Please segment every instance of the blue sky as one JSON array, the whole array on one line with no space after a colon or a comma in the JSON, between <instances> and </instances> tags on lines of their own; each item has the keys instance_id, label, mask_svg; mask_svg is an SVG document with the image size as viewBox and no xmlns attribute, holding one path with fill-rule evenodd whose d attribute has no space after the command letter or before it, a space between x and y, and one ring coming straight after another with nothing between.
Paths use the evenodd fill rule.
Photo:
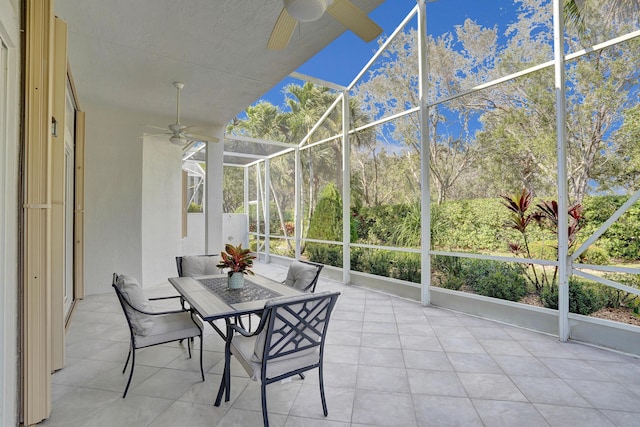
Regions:
<instances>
[{"instance_id":1,"label":"blue sky","mask_svg":"<svg viewBox=\"0 0 640 427\"><path fill-rule=\"evenodd\" d=\"M298 72L345 86L351 82L374 54L378 47L377 40L367 44L347 30L337 39L299 68ZM513 18L516 6L513 1L497 0L439 0L427 3L427 29L430 35L439 35L452 30L456 25L460 25L469 17L479 24L485 26L499 25L500 32L503 33L507 15ZM368 15L383 28L383 34L390 35L416 5L416 0L387 0ZM261 98L279 106L283 104L282 88L290 83L300 84L300 81L289 78L277 85Z\"/></svg>"}]
</instances>

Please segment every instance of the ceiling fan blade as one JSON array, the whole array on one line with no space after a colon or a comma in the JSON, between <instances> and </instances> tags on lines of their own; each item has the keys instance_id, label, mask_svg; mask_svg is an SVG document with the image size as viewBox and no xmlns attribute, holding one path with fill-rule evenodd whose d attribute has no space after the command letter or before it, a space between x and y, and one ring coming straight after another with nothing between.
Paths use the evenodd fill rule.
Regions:
<instances>
[{"instance_id":1,"label":"ceiling fan blade","mask_svg":"<svg viewBox=\"0 0 640 427\"><path fill-rule=\"evenodd\" d=\"M164 132L166 133L150 134L146 134L139 137L140 138L153 137L166 135L170 135L171 134Z\"/></svg>"},{"instance_id":2,"label":"ceiling fan blade","mask_svg":"<svg viewBox=\"0 0 640 427\"><path fill-rule=\"evenodd\" d=\"M193 133L188 133L184 135L189 139L192 140L204 142L214 142L216 143L220 141L219 138L211 136L195 134Z\"/></svg>"},{"instance_id":3,"label":"ceiling fan blade","mask_svg":"<svg viewBox=\"0 0 640 427\"><path fill-rule=\"evenodd\" d=\"M288 44L292 36L298 21L289 15L289 13L283 8L275 24L267 44L268 49L276 50L285 48Z\"/></svg>"},{"instance_id":4,"label":"ceiling fan blade","mask_svg":"<svg viewBox=\"0 0 640 427\"><path fill-rule=\"evenodd\" d=\"M146 127L159 130L166 131L167 131L167 128L165 127L163 127L165 128L156 126L150 125L146 125Z\"/></svg>"},{"instance_id":5,"label":"ceiling fan blade","mask_svg":"<svg viewBox=\"0 0 640 427\"><path fill-rule=\"evenodd\" d=\"M348 0L334 0L332 4L327 7L327 11L330 15L341 23L366 42L370 42L376 38L382 33L382 29L360 9Z\"/></svg>"}]
</instances>

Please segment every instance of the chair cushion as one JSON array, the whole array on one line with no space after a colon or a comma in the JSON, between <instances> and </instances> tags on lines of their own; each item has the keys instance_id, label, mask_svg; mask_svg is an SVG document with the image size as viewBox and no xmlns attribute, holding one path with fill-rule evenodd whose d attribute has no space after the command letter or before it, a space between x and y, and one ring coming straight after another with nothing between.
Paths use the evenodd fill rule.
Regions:
<instances>
[{"instance_id":1,"label":"chair cushion","mask_svg":"<svg viewBox=\"0 0 640 427\"><path fill-rule=\"evenodd\" d=\"M287 277L283 283L287 285L302 290L311 284L311 283L315 278L317 274L317 267L312 265L306 264L296 260L294 260L291 264L288 270Z\"/></svg>"},{"instance_id":2,"label":"chair cushion","mask_svg":"<svg viewBox=\"0 0 640 427\"><path fill-rule=\"evenodd\" d=\"M285 373L299 369L316 365L319 363L319 347L314 347L308 350L310 351L295 353L295 357L273 359L267 363L266 378L273 378ZM237 334L233 339L231 345L231 353L235 355L238 360L252 380L258 380L261 376L261 362L257 362L253 360L255 344L257 339L255 336L251 337L245 337Z\"/></svg>"},{"instance_id":3,"label":"chair cushion","mask_svg":"<svg viewBox=\"0 0 640 427\"><path fill-rule=\"evenodd\" d=\"M136 348L144 347L197 336L201 336L202 322L195 316L192 318L189 312L182 312L180 313L174 313L165 315L155 316L155 320L152 328L146 336L136 337Z\"/></svg>"},{"instance_id":4,"label":"chair cushion","mask_svg":"<svg viewBox=\"0 0 640 427\"><path fill-rule=\"evenodd\" d=\"M121 275L117 277L116 285L122 294L132 306L140 310L151 312L152 308L147 298L144 294L142 287L136 279L130 276L125 275ZM153 317L137 311L126 305L125 310L135 334L144 336L149 334L154 325L154 321Z\"/></svg>"},{"instance_id":5,"label":"chair cushion","mask_svg":"<svg viewBox=\"0 0 640 427\"><path fill-rule=\"evenodd\" d=\"M216 256L182 256L182 276L187 277L219 274L220 270L216 267L217 261Z\"/></svg>"}]
</instances>

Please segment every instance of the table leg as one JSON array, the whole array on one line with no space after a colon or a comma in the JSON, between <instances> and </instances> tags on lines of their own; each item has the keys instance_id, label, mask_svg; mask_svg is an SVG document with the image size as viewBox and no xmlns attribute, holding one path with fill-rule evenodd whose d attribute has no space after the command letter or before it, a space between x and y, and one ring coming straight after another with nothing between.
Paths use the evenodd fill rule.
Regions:
<instances>
[{"instance_id":1,"label":"table leg","mask_svg":"<svg viewBox=\"0 0 640 427\"><path fill-rule=\"evenodd\" d=\"M219 406L222 398L223 392L225 395L225 402L228 402L230 399L230 361L231 357L230 350L231 341L233 336L233 331L229 319L225 319L226 325L225 350L225 364L224 368L223 377L215 402L214 406Z\"/></svg>"}]
</instances>

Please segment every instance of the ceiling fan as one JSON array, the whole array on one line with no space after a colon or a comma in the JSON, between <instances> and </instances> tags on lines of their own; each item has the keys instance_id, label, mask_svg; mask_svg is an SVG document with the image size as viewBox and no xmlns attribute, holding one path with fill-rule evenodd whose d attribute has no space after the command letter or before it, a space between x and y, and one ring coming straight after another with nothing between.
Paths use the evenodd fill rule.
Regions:
<instances>
[{"instance_id":1,"label":"ceiling fan","mask_svg":"<svg viewBox=\"0 0 640 427\"><path fill-rule=\"evenodd\" d=\"M173 144L181 146L196 142L219 142L218 138L211 136L195 134L191 132L186 131L192 127L186 126L180 123L180 92L184 87L184 83L180 82L173 82L173 84L177 90L177 100L176 123L168 125L168 129L160 127L148 125L148 127L161 130L166 130L168 131L157 135L169 135L169 141Z\"/></svg>"},{"instance_id":2,"label":"ceiling fan","mask_svg":"<svg viewBox=\"0 0 640 427\"><path fill-rule=\"evenodd\" d=\"M284 49L288 44L298 22L311 22L319 19L324 15L325 11L366 42L370 42L381 34L382 29L360 9L348 0L283 0L284 6L273 29L267 45L267 49Z\"/></svg>"}]
</instances>

